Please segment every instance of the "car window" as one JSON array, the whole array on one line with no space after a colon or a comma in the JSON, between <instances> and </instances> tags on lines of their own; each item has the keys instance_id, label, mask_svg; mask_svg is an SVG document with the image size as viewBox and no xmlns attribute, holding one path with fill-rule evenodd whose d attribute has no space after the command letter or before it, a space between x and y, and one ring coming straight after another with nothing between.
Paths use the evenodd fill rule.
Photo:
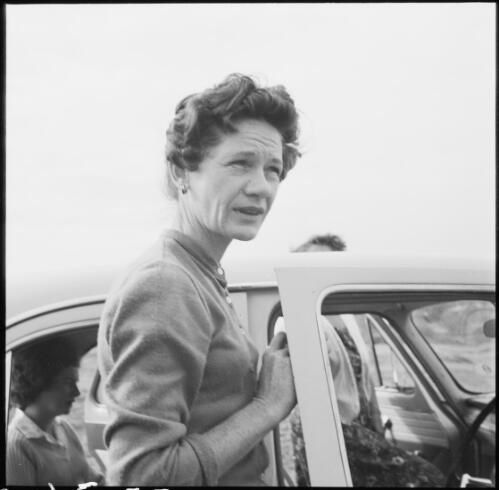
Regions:
<instances>
[{"instance_id":1,"label":"car window","mask_svg":"<svg viewBox=\"0 0 499 490\"><path fill-rule=\"evenodd\" d=\"M488 323L495 320L495 307L490 301L474 300L458 300L460 301L442 302L416 309L412 312L411 319L417 329L431 346L444 364L458 385L467 391L474 393L487 393L495 391L495 331L493 336L487 335L486 327Z\"/></svg>"},{"instance_id":2,"label":"car window","mask_svg":"<svg viewBox=\"0 0 499 490\"><path fill-rule=\"evenodd\" d=\"M359 326L358 330L363 340L357 344L360 352L364 352L368 367L372 378L376 387L380 389L396 390L401 393L405 393L409 394L414 392L415 386L413 378L401 362L394 351L383 338L380 331L380 327L385 321L380 315L366 315L364 319L355 318Z\"/></svg>"},{"instance_id":3,"label":"car window","mask_svg":"<svg viewBox=\"0 0 499 490\"><path fill-rule=\"evenodd\" d=\"M429 481L435 486L442 484L452 464L452 448L460 446L464 434L442 404L442 393L453 394L451 379L444 381L445 368L460 385L477 394L495 390L495 309L492 302L478 299L479 293L427 291L387 292L380 291L369 293L332 293L324 299L318 324L327 320L330 329L321 337L322 351L328 352L329 362L326 366L334 389L330 392L340 411L342 434L354 486L420 486ZM337 347L330 345L334 337ZM353 384L357 391L349 389ZM438 386L431 380L438 380Z\"/></svg>"},{"instance_id":4,"label":"car window","mask_svg":"<svg viewBox=\"0 0 499 490\"><path fill-rule=\"evenodd\" d=\"M97 347L95 346L82 356L80 363L78 388L79 388L81 394L75 401L71 411L67 416L70 422L75 429L84 446L87 457L90 457L88 446L87 436L85 428L84 412L85 400L87 396L97 369Z\"/></svg>"},{"instance_id":5,"label":"car window","mask_svg":"<svg viewBox=\"0 0 499 490\"><path fill-rule=\"evenodd\" d=\"M80 395L74 402L71 412L66 416L76 431L82 443L86 457L90 465L97 471L102 470L92 454L87 435L85 420L85 401L91 388L93 380L95 376L97 368L97 346L94 346L85 353L81 358L80 363L78 387L80 391Z\"/></svg>"}]
</instances>

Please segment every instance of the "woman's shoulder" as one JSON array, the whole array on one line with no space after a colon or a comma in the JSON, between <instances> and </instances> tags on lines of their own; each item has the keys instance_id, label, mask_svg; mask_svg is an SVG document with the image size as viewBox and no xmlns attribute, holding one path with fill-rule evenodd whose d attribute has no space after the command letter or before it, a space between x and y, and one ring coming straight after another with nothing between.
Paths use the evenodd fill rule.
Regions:
<instances>
[{"instance_id":1,"label":"woman's shoulder","mask_svg":"<svg viewBox=\"0 0 499 490\"><path fill-rule=\"evenodd\" d=\"M12 421L8 426L7 431L7 443L8 447L18 445L22 445L27 438L21 430L20 430L16 421Z\"/></svg>"},{"instance_id":2,"label":"woman's shoulder","mask_svg":"<svg viewBox=\"0 0 499 490\"><path fill-rule=\"evenodd\" d=\"M7 448L9 453L12 454L20 450L25 452L30 450L31 445L31 438L26 435L19 417L17 417L11 421L7 429Z\"/></svg>"},{"instance_id":3,"label":"woman's shoulder","mask_svg":"<svg viewBox=\"0 0 499 490\"><path fill-rule=\"evenodd\" d=\"M164 323L165 319L179 318L183 315L204 319L210 315L209 298L195 277L188 268L169 254L155 252L146 254L129 266L115 282L109 293L101 316L100 331L109 343L109 338L117 332L116 325L121 325L119 331L125 335L124 323L128 324L130 328L140 327L142 320L150 322L151 326L148 330L149 334L160 332L165 332ZM126 321L131 318L135 320Z\"/></svg>"},{"instance_id":4,"label":"woman's shoulder","mask_svg":"<svg viewBox=\"0 0 499 490\"><path fill-rule=\"evenodd\" d=\"M147 260L128 268L115 283L109 293L106 301L105 312L112 314L119 307L123 312L125 305L131 306L134 311L139 304L152 304L165 306L170 303L169 299L182 298L186 301L199 295L195 282L188 272L180 265L171 261L158 258Z\"/></svg>"},{"instance_id":5,"label":"woman's shoulder","mask_svg":"<svg viewBox=\"0 0 499 490\"><path fill-rule=\"evenodd\" d=\"M175 289L191 288L195 282L189 269L183 264L181 259L176 254L162 246L160 241L147 250L127 267L123 271L115 280L111 289L110 297L127 295L132 294L137 291L141 292L152 291L164 291L171 285L175 285Z\"/></svg>"}]
</instances>

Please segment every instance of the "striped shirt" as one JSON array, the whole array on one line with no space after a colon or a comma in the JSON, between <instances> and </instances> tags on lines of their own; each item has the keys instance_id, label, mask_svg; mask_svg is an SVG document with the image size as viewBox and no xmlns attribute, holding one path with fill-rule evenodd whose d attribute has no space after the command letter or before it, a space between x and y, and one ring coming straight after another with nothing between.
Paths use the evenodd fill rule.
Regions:
<instances>
[{"instance_id":1,"label":"striped shirt","mask_svg":"<svg viewBox=\"0 0 499 490\"><path fill-rule=\"evenodd\" d=\"M103 485L103 476L92 468L86 460L82 445L75 431L67 421L57 416L52 423L52 434L42 430L26 415L21 410L17 409L8 429L6 467L6 485L48 486L48 484L64 486L76 486L82 483L95 482Z\"/></svg>"}]
</instances>

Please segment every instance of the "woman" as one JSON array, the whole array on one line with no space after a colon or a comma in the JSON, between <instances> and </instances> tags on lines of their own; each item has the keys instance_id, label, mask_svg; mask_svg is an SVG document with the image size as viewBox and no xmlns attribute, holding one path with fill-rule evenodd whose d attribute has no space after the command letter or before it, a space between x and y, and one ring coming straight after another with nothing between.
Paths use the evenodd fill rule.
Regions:
<instances>
[{"instance_id":1,"label":"woman","mask_svg":"<svg viewBox=\"0 0 499 490\"><path fill-rule=\"evenodd\" d=\"M289 357L284 334L276 336L263 356L261 371L257 377L258 353L251 340L246 337L233 307L220 261L231 240L253 240L270 209L280 183L295 163L297 155L298 116L293 102L283 87L259 88L250 77L232 75L216 87L185 98L177 107L175 117L167 132L167 163L168 191L177 203L176 219L171 229L125 273L113 288L102 315L98 345L99 368L104 381L105 400L112 417L103 435L109 451L108 482L115 485L262 485L262 473L268 464L268 457L261 439L290 412L296 402Z\"/></svg>"},{"instance_id":2,"label":"woman","mask_svg":"<svg viewBox=\"0 0 499 490\"><path fill-rule=\"evenodd\" d=\"M79 359L71 344L61 339L55 339L37 343L15 354L13 360L11 383L11 399L19 407L8 429L6 467L6 485L46 486L49 484L75 487L82 483L94 482L104 484L103 476L92 468L87 462L82 445L75 431L66 420L58 416L68 414L74 401L80 393L77 387Z\"/></svg>"}]
</instances>

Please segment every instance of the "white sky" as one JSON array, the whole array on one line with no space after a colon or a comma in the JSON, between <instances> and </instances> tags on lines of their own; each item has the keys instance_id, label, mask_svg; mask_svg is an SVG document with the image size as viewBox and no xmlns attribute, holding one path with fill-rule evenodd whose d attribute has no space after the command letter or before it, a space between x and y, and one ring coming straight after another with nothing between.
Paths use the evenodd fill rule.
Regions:
<instances>
[{"instance_id":1,"label":"white sky","mask_svg":"<svg viewBox=\"0 0 499 490\"><path fill-rule=\"evenodd\" d=\"M351 251L486 256L495 254L495 50L495 4L359 4L7 5L7 171L7 274L34 270L128 262L155 238L171 217L171 205L162 194L164 134L178 101L186 95L213 86L233 71L253 75L265 84L285 84L301 112L304 156L282 185L273 208L255 241L232 243L227 256L249 257L288 250L316 233L332 232L342 235Z\"/></svg>"}]
</instances>

